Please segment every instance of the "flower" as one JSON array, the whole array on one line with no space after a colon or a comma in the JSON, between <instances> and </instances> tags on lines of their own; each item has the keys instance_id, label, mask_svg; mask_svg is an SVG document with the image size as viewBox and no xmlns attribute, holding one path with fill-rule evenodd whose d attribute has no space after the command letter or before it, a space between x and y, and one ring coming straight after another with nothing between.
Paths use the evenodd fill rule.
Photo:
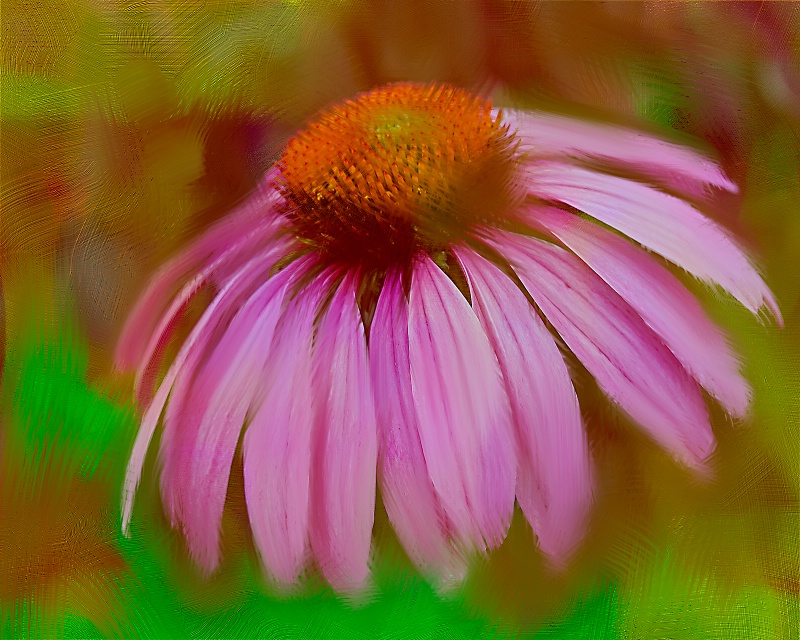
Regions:
<instances>
[{"instance_id":1,"label":"flower","mask_svg":"<svg viewBox=\"0 0 800 640\"><path fill-rule=\"evenodd\" d=\"M212 283L218 292L178 352L145 413L128 468L123 500L123 526L127 530L148 444L166 405L160 451L162 500L174 526L183 528L191 554L203 571L212 572L220 561L220 526L231 465L243 429L244 491L255 543L267 573L279 583L294 584L312 557L334 589L356 591L367 582L377 478L390 521L411 558L428 574L458 576L468 553L498 546L506 535L516 498L536 535L540 549L557 567L568 560L583 536L593 494L592 466L576 393L551 328L596 379L599 387L658 443L693 469L702 470L715 445L701 386L735 417L746 413L750 392L726 339L672 272L645 248L703 280L721 286L755 314L765 307L781 322L774 298L735 239L691 204L712 189L736 190L715 163L694 151L630 130L542 113L495 110L489 102L449 85L403 83L375 89L324 111L293 138L252 197L159 271L127 322L116 354L119 365L136 369L139 392L146 397L159 354L180 312L202 285ZM193 278L169 301L171 291L192 274Z\"/></svg>"}]
</instances>

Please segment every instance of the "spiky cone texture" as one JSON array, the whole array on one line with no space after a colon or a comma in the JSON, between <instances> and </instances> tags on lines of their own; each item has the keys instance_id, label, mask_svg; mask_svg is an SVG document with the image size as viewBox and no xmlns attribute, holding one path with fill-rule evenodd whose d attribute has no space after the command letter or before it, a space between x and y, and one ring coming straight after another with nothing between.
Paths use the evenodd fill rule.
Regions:
<instances>
[{"instance_id":1,"label":"spiky cone texture","mask_svg":"<svg viewBox=\"0 0 800 640\"><path fill-rule=\"evenodd\" d=\"M507 532L516 500L533 528L539 547L554 567L563 567L583 538L593 499L592 465L576 392L553 333L557 334L612 401L680 462L703 474L715 443L701 386L735 418L747 412L750 391L724 335L658 255L703 281L723 288L755 314L766 308L781 323L775 299L735 238L691 203L717 190L737 190L714 161L692 150L635 131L543 113L497 110L487 101L447 85L396 84L372 90L322 112L291 140L253 195L160 270L128 318L116 355L119 365L137 371L137 389L148 404L128 467L123 499L124 528L127 532L146 453L163 412L160 458L162 501L174 527L183 528L192 557L209 574L220 563L220 525L232 461L243 429L244 490L254 540L267 574L278 583L293 585L313 560L335 590L356 593L367 584L377 479L390 520L407 552L426 575L447 579L463 577L469 555L499 546ZM177 318L196 292L210 283L217 293L179 351L151 400L150 384Z\"/></svg>"}]
</instances>

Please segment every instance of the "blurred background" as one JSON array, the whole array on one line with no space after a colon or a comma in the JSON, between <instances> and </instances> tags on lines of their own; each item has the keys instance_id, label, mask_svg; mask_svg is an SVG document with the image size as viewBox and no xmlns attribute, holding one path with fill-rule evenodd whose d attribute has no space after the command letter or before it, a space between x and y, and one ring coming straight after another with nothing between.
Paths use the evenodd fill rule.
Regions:
<instances>
[{"instance_id":1,"label":"blurred background","mask_svg":"<svg viewBox=\"0 0 800 640\"><path fill-rule=\"evenodd\" d=\"M105 1L3 0L0 135L0 353L4 354L0 410L0 636L142 637L453 637L798 638L800 578L800 5L789 2L549 2L482 0ZM475 569L458 593L437 594L418 577L404 556L379 506L375 530L377 591L372 601L357 607L340 600L312 577L292 598L269 593L259 573L234 475L225 520L225 565L219 574L203 582L189 563L181 541L160 515L156 483L144 484L131 540L119 536L120 483L141 412L131 398L131 378L113 370L111 356L123 320L157 266L246 196L298 126L321 107L377 85L407 80L451 82L509 106L541 109L634 126L701 149L717 157L742 191L712 204L713 214L756 255L785 315L785 329L762 325L729 300L689 282L738 348L756 395L751 418L737 425L715 412L717 479L701 486L638 433L625 427L589 381L579 391L599 475L598 503L587 543L569 572L556 576L545 570L525 520L517 517L505 544Z\"/></svg>"}]
</instances>

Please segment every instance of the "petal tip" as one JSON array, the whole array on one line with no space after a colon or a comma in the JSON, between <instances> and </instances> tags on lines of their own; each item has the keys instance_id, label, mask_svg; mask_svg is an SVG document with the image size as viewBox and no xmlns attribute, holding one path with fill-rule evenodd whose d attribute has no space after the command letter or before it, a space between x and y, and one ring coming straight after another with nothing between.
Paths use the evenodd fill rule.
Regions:
<instances>
[{"instance_id":1,"label":"petal tip","mask_svg":"<svg viewBox=\"0 0 800 640\"><path fill-rule=\"evenodd\" d=\"M784 329L784 320L778 304L773 294L769 291L769 295L765 297L764 305L768 310L776 326L780 329Z\"/></svg>"},{"instance_id":2,"label":"petal tip","mask_svg":"<svg viewBox=\"0 0 800 640\"><path fill-rule=\"evenodd\" d=\"M679 454L679 460L685 464L693 473L696 478L706 481L713 479L713 470L711 466L711 462L716 449L716 440L713 435L709 433L709 437L705 439L705 442L696 442L682 454Z\"/></svg>"}]
</instances>

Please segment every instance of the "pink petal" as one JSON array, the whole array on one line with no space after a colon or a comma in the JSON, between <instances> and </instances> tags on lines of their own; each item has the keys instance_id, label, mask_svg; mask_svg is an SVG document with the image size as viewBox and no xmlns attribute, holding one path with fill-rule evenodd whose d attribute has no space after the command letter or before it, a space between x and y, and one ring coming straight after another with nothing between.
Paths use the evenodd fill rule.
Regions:
<instances>
[{"instance_id":1,"label":"pink petal","mask_svg":"<svg viewBox=\"0 0 800 640\"><path fill-rule=\"evenodd\" d=\"M178 316L192 297L217 269L222 267L239 253L274 236L281 225L274 208L281 200L279 193L272 186L275 172L270 172L256 193L245 202L240 209L228 215L193 242L177 256L161 267L129 315L117 346L115 360L118 366L124 369L145 369L157 350L165 345ZM180 281L193 272L198 273L180 292L165 313L163 308Z\"/></svg>"},{"instance_id":2,"label":"pink petal","mask_svg":"<svg viewBox=\"0 0 800 640\"><path fill-rule=\"evenodd\" d=\"M140 399L147 397L159 360L158 356L166 345L176 325L178 319L188 303L207 281L214 271L224 263L231 260L231 252L227 252L196 276L179 293L161 319L158 326L152 334L141 358L134 384L135 392ZM261 272L266 273L278 259L286 255L289 251L289 243L283 239L275 238L269 247L260 247L258 253L254 255L262 265ZM237 244L236 251L242 251L242 246ZM271 226L276 230L280 225L277 223Z\"/></svg>"},{"instance_id":3,"label":"pink petal","mask_svg":"<svg viewBox=\"0 0 800 640\"><path fill-rule=\"evenodd\" d=\"M218 284L223 283L241 264L242 257L249 259L248 251L252 252L262 246L264 241L269 245L279 234L286 221L282 213L282 208L285 202L278 188L280 172L277 166L273 165L267 171L253 191L217 225L222 225L226 219L230 221L230 236L234 241L238 238L252 238L242 246L242 250L235 253L231 260L223 262L214 273L214 281ZM251 237L251 233L260 229L261 233Z\"/></svg>"},{"instance_id":4,"label":"pink petal","mask_svg":"<svg viewBox=\"0 0 800 640\"><path fill-rule=\"evenodd\" d=\"M420 437L431 480L454 527L464 543L478 547L498 545L504 538L511 519L514 501L515 467L513 447L513 428L508 401L497 360L477 318L466 300L449 278L427 257L415 266L409 304L409 354L412 384Z\"/></svg>"},{"instance_id":5,"label":"pink petal","mask_svg":"<svg viewBox=\"0 0 800 640\"><path fill-rule=\"evenodd\" d=\"M181 352L170 368L146 411L139 429L127 467L123 487L123 492L121 509L122 515L122 531L125 536L129 536L129 529L135 495L140 481L143 467L148 449L168 396L178 371L187 357L187 352Z\"/></svg>"},{"instance_id":6,"label":"pink petal","mask_svg":"<svg viewBox=\"0 0 800 640\"><path fill-rule=\"evenodd\" d=\"M137 435L132 454L127 467L123 492L122 515L122 531L127 535L135 494L148 448L167 399L175 384L180 382L186 369L194 371L207 343L220 323L225 321L227 306L249 287L254 276L260 275L260 262L257 258L237 272L220 291L209 306L182 346L148 407ZM165 430L162 439L162 450L170 448L171 435L169 427L169 421L165 419ZM170 406L176 401L174 392Z\"/></svg>"},{"instance_id":7,"label":"pink petal","mask_svg":"<svg viewBox=\"0 0 800 640\"><path fill-rule=\"evenodd\" d=\"M585 534L588 515L592 501L592 478L587 440L583 428L578 401L565 363L552 337L522 292L500 269L468 249L457 253L469 280L474 309L497 355L511 404L520 445L517 496L521 507L538 537L540 548L560 566L568 558Z\"/></svg>"},{"instance_id":8,"label":"pink petal","mask_svg":"<svg viewBox=\"0 0 800 640\"><path fill-rule=\"evenodd\" d=\"M611 124L592 123L585 120L541 112L528 112L503 109L503 119L522 141L522 150L527 151L537 158L571 157L581 160L600 159L640 171L690 195L702 195L705 185L710 185L733 192L738 192L738 186L727 178L716 162L687 147L667 142L647 134Z\"/></svg>"},{"instance_id":9,"label":"pink petal","mask_svg":"<svg viewBox=\"0 0 800 640\"><path fill-rule=\"evenodd\" d=\"M374 517L377 452L377 436L364 330L356 303L356 285L354 277L348 276L339 286L319 324L313 356L314 368L313 386L318 403L314 440L311 540L313 552L325 577L336 590L357 591L365 586L369 575L368 563Z\"/></svg>"},{"instance_id":10,"label":"pink petal","mask_svg":"<svg viewBox=\"0 0 800 640\"><path fill-rule=\"evenodd\" d=\"M236 315L209 359L197 373L186 400L194 410L184 417L179 436L173 441L174 447L164 455L172 458L173 469L177 471L169 488L170 500L183 525L190 551L197 562L207 572L214 571L219 561L219 531L233 456L246 415L259 388L266 365L275 327L281 311L284 295L289 282L303 263L295 262L268 281L253 295Z\"/></svg>"},{"instance_id":11,"label":"pink petal","mask_svg":"<svg viewBox=\"0 0 800 640\"><path fill-rule=\"evenodd\" d=\"M380 442L380 480L382 497L389 517L405 549L416 564L425 572L461 576L464 572L463 563L454 556L449 540L447 519L430 479L419 435L413 397L409 356L408 309L399 273L393 271L387 277L382 289L371 327L369 352Z\"/></svg>"},{"instance_id":12,"label":"pink petal","mask_svg":"<svg viewBox=\"0 0 800 640\"><path fill-rule=\"evenodd\" d=\"M719 284L753 313L757 313L766 304L780 324L780 312L773 296L744 253L725 231L686 202L639 183L569 165L547 162L532 167L529 188L537 196L564 202L617 229L701 279Z\"/></svg>"},{"instance_id":13,"label":"pink petal","mask_svg":"<svg viewBox=\"0 0 800 640\"><path fill-rule=\"evenodd\" d=\"M673 355L644 322L613 290L575 256L553 245L514 234L499 235L496 245L512 262L526 288L569 347L594 377L602 389L640 424L660 444L688 464L703 470L702 462L712 453L715 444L706 409L698 387Z\"/></svg>"},{"instance_id":14,"label":"pink petal","mask_svg":"<svg viewBox=\"0 0 800 640\"><path fill-rule=\"evenodd\" d=\"M645 321L660 337L698 382L720 401L732 415L742 416L749 405L750 389L739 371L739 362L731 351L724 335L708 318L695 298L672 273L652 259L646 252L619 236L569 213L553 208L540 207L530 210L532 215L581 258L636 310Z\"/></svg>"},{"instance_id":15,"label":"pink petal","mask_svg":"<svg viewBox=\"0 0 800 640\"><path fill-rule=\"evenodd\" d=\"M295 582L303 568L307 555L309 515L309 494L311 467L311 438L315 407L315 397L312 381L311 349L314 323L322 295L321 282L315 281L292 302L282 316L275 334L270 355L270 374L265 381L263 400L244 436L244 480L246 501L255 543L265 567L279 582L288 585Z\"/></svg>"},{"instance_id":16,"label":"pink petal","mask_svg":"<svg viewBox=\"0 0 800 640\"><path fill-rule=\"evenodd\" d=\"M194 436L205 412L209 398L196 396L193 386L205 363L224 336L233 318L253 295L260 284L264 282L279 255L268 251L248 262L233 275L206 311L192 335L201 330L199 336L179 370L175 372L169 403L166 410L160 451L162 500L173 526L177 527L182 519L175 489L187 475L186 458L178 453L185 453L192 445L188 444Z\"/></svg>"}]
</instances>

